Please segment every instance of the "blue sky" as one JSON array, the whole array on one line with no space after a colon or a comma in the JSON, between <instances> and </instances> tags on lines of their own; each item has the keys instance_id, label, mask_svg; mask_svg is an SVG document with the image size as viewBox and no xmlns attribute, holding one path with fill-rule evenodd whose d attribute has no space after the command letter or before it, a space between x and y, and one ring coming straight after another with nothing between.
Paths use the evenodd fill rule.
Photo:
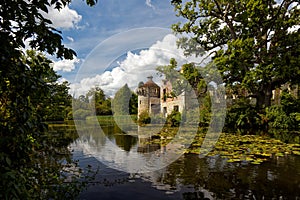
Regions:
<instances>
[{"instance_id":1,"label":"blue sky","mask_svg":"<svg viewBox=\"0 0 300 200\"><path fill-rule=\"evenodd\" d=\"M99 0L96 6L92 7L87 6L84 0L73 0L71 4L59 12L49 9L49 13L45 15L52 20L54 27L62 31L65 45L73 49L77 52L77 58L70 60L55 61L54 68L63 78L71 83L71 89L80 91L82 93L86 92L89 88L97 86L107 89L110 96L120 87L126 83L134 90L134 82L145 81L147 75L154 75L156 66L168 64L171 57L175 57L178 61L179 65L186 61L182 56L182 51L178 50L176 44L177 37L168 36L171 31L171 25L183 19L176 17L176 13L169 0ZM138 49L143 49L141 56ZM117 67L112 70L112 65ZM292 29L297 31L299 27ZM146 48L152 49L146 52ZM110 72L104 70L109 68ZM118 59L118 62L112 59Z\"/></svg>"},{"instance_id":2,"label":"blue sky","mask_svg":"<svg viewBox=\"0 0 300 200\"><path fill-rule=\"evenodd\" d=\"M83 0L74 0L68 7L69 12L50 14L49 18L54 19L54 23L57 15L63 15L59 22L53 24L58 27L58 29L62 31L65 45L73 49L77 52L77 62L75 62L75 69L69 70L61 66L57 72L70 82L73 82L78 69L82 63L93 49L102 42L112 36L132 29L147 27L158 27L170 29L172 24L178 22L179 18L177 18L174 9L169 0L100 0L95 7L88 7ZM68 24L62 20L69 20L73 25ZM71 13L73 12L74 17L65 17Z\"/></svg>"},{"instance_id":3,"label":"blue sky","mask_svg":"<svg viewBox=\"0 0 300 200\"><path fill-rule=\"evenodd\" d=\"M113 35L121 32L135 28L148 27L159 27L170 28L171 24L176 22L178 19L175 15L174 9L171 5L169 0L151 1L154 8L150 7L146 4L146 0L100 0L96 6L91 8L86 5L84 1L80 0L74 0L70 6L70 8L75 10L78 14L82 16L82 20L78 24L80 28L75 31L73 30L64 30L64 36L68 36L74 38L75 42L70 46L76 49L79 55L86 56L86 53L94 48L96 44Z\"/></svg>"}]
</instances>

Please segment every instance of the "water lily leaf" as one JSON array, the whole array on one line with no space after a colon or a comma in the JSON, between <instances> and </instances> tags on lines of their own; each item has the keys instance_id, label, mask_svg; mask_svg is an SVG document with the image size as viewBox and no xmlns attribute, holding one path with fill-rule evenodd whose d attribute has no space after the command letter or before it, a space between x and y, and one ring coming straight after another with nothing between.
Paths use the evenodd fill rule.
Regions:
<instances>
[{"instance_id":1,"label":"water lily leaf","mask_svg":"<svg viewBox=\"0 0 300 200\"><path fill-rule=\"evenodd\" d=\"M300 151L293 151L291 152L295 155L300 155Z\"/></svg>"},{"instance_id":2,"label":"water lily leaf","mask_svg":"<svg viewBox=\"0 0 300 200\"><path fill-rule=\"evenodd\" d=\"M248 155L245 160L248 161L252 161L255 160L251 157L248 157Z\"/></svg>"},{"instance_id":3,"label":"water lily leaf","mask_svg":"<svg viewBox=\"0 0 300 200\"><path fill-rule=\"evenodd\" d=\"M251 164L261 164L261 161L256 161L258 160L251 162Z\"/></svg>"},{"instance_id":4,"label":"water lily leaf","mask_svg":"<svg viewBox=\"0 0 300 200\"><path fill-rule=\"evenodd\" d=\"M236 161L233 159L228 159L227 162L230 163L231 163Z\"/></svg>"},{"instance_id":5,"label":"water lily leaf","mask_svg":"<svg viewBox=\"0 0 300 200\"><path fill-rule=\"evenodd\" d=\"M284 154L280 152L279 152L275 154L275 156L282 157L284 156Z\"/></svg>"},{"instance_id":6,"label":"water lily leaf","mask_svg":"<svg viewBox=\"0 0 300 200\"><path fill-rule=\"evenodd\" d=\"M271 154L267 153L262 153L261 156L267 157L271 157Z\"/></svg>"}]
</instances>

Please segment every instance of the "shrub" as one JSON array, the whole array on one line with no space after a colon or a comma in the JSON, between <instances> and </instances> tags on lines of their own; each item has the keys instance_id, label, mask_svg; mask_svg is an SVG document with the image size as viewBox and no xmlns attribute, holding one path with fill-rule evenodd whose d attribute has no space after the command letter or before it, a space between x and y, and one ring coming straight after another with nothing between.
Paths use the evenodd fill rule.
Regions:
<instances>
[{"instance_id":1,"label":"shrub","mask_svg":"<svg viewBox=\"0 0 300 200\"><path fill-rule=\"evenodd\" d=\"M224 130L227 132L235 132L239 131L242 133L247 133L256 131L263 125L261 117L252 104L251 104L249 99L245 99L241 98L242 99L236 99L233 105L228 108L226 117Z\"/></svg>"},{"instance_id":2,"label":"shrub","mask_svg":"<svg viewBox=\"0 0 300 200\"><path fill-rule=\"evenodd\" d=\"M148 112L147 111L143 111L143 113L142 111L138 118L138 123L141 125L147 124L151 123L151 118Z\"/></svg>"},{"instance_id":3,"label":"shrub","mask_svg":"<svg viewBox=\"0 0 300 200\"><path fill-rule=\"evenodd\" d=\"M300 113L288 113L284 110L284 106L280 105L275 105L268 108L266 108L266 114L265 114L267 121L268 128L268 132L271 136L281 140L285 142L299 142L299 137L300 117Z\"/></svg>"},{"instance_id":4,"label":"shrub","mask_svg":"<svg viewBox=\"0 0 300 200\"><path fill-rule=\"evenodd\" d=\"M179 127L181 122L181 113L177 111L172 111L172 113L167 116L167 123L171 125L171 127Z\"/></svg>"}]
</instances>

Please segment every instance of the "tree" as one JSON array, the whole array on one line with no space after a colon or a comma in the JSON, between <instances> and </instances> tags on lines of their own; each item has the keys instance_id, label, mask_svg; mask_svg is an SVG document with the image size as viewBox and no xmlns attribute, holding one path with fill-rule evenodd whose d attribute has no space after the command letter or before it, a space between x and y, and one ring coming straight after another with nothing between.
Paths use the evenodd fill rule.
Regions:
<instances>
[{"instance_id":1,"label":"tree","mask_svg":"<svg viewBox=\"0 0 300 200\"><path fill-rule=\"evenodd\" d=\"M124 86L117 91L112 102L112 106L114 114L115 115L121 115L136 114L137 112L137 95L133 93L130 89L126 83Z\"/></svg>"},{"instance_id":2,"label":"tree","mask_svg":"<svg viewBox=\"0 0 300 200\"><path fill-rule=\"evenodd\" d=\"M27 51L26 55L20 59L28 65L28 69L22 74L15 74L15 77L24 82L23 88L19 87L8 79L6 79L6 85L7 90L1 90L0 104L1 106L0 113L1 117L0 126L0 142L1 148L0 163L1 167L0 196L1 199L6 199L51 198L58 198L55 187L62 184L64 179L60 176L63 166L61 162L62 158L69 159L71 158L60 156L53 150L68 152L67 144L58 144L58 141L64 138L55 138L47 133L47 127L44 121L51 119L64 119L66 106L69 106L70 101L68 93L68 87L64 84L59 84L56 82L59 77L53 70L50 65L51 61L46 58L40 53L36 53L33 51ZM20 91L15 91L16 86ZM2 89L6 86L2 84Z\"/></svg>"},{"instance_id":3,"label":"tree","mask_svg":"<svg viewBox=\"0 0 300 200\"><path fill-rule=\"evenodd\" d=\"M188 102L189 106L185 108L191 110L188 111L188 115L195 114L194 118L199 120L201 126L208 126L210 119L211 100L208 91L208 87L207 83L208 79L206 80L202 77L205 76L206 78L210 75L206 67L197 67L195 63L187 63L182 65L180 69L177 72L177 64L176 59L172 58L169 65L156 67L156 69L160 74L165 76L166 80L170 81L172 85L172 91L170 95L173 97L180 95L183 92L188 92L193 91L196 95L198 102L190 100ZM195 106L199 106L200 113L194 113L192 110L194 110ZM174 118L175 115L178 119L177 113L173 114L169 117ZM199 114L201 115L199 119Z\"/></svg>"},{"instance_id":4,"label":"tree","mask_svg":"<svg viewBox=\"0 0 300 200\"><path fill-rule=\"evenodd\" d=\"M97 103L101 103L106 100L106 98L103 90L99 87L95 87L95 88L90 89L87 94L88 95L86 95L90 102Z\"/></svg>"},{"instance_id":5,"label":"tree","mask_svg":"<svg viewBox=\"0 0 300 200\"><path fill-rule=\"evenodd\" d=\"M5 0L1 1L0 16L0 40L1 44L0 53L0 117L0 143L1 147L0 162L0 171L1 175L0 188L0 199L52 199L56 197L53 193L58 193L59 189L54 187L61 185L63 180L60 175L61 165L60 160L56 159L53 149L55 145L46 133L46 125L43 123L44 119L43 112L45 107L51 106L51 96L57 87L50 83L54 81L58 76L48 69L51 61L47 59L41 54L26 54L24 50L26 41L30 42L28 48L33 49L39 52L45 52L51 55L55 55L59 58L71 59L75 55L74 51L65 47L62 42L61 32L51 26L52 22L41 14L43 12L48 12L48 7L54 7L58 10L72 2L69 0L25 0L15 0L13 1ZM87 5L94 5L97 0L87 0ZM63 92L66 90L64 85L59 90ZM52 163L51 167L45 165L45 163Z\"/></svg>"},{"instance_id":6,"label":"tree","mask_svg":"<svg viewBox=\"0 0 300 200\"><path fill-rule=\"evenodd\" d=\"M88 100L89 98L90 106L91 106L95 107L96 111L96 115L110 115L112 114L111 105L111 99L106 97L106 96L103 90L99 87L95 87L88 91L87 95L86 95Z\"/></svg>"},{"instance_id":7,"label":"tree","mask_svg":"<svg viewBox=\"0 0 300 200\"><path fill-rule=\"evenodd\" d=\"M226 86L231 88L235 93L239 90L244 90L245 97L249 98L251 97L256 99L256 108L260 111L271 105L272 90L279 87L284 84L299 84L300 78L300 36L299 32L300 14L300 10L299 1L291 0L284 0L279 3L274 0L269 1L259 0L243 0L239 1L223 0L198 0L188 1L184 3L180 0L171 0L179 16L184 18L188 21L183 24L179 23L173 25L173 30L177 33L188 33L192 38L184 38L179 41L179 45L185 49L187 54L195 53L195 50L201 51L203 49L210 52L214 62L222 74Z\"/></svg>"},{"instance_id":8,"label":"tree","mask_svg":"<svg viewBox=\"0 0 300 200\"><path fill-rule=\"evenodd\" d=\"M172 58L169 65L164 66L160 66L156 68L160 75L164 75L167 81L168 79L172 84L173 93L177 96L183 92L189 90L188 88L193 89L195 93L198 98L205 96L207 91L207 86L206 82L202 76L201 72L200 74L200 69L201 69L203 74L204 74L204 68L201 68L197 67L194 63L189 63L183 64L179 70L178 72L177 69L177 64L176 59Z\"/></svg>"},{"instance_id":9,"label":"tree","mask_svg":"<svg viewBox=\"0 0 300 200\"><path fill-rule=\"evenodd\" d=\"M43 89L44 88L35 88L35 94L39 95L43 92L44 95L39 96L35 99L31 99L32 103L37 105L37 113L41 116L43 121L63 121L67 116L67 111L71 105L71 95L68 94L68 82L59 83L58 80L61 76L56 73L50 65L51 61L42 54L36 52L32 50L28 50L23 59L23 63L27 61L30 67L30 72L32 77L39 77L46 85L47 83L47 88ZM42 89L43 91L38 91Z\"/></svg>"}]
</instances>

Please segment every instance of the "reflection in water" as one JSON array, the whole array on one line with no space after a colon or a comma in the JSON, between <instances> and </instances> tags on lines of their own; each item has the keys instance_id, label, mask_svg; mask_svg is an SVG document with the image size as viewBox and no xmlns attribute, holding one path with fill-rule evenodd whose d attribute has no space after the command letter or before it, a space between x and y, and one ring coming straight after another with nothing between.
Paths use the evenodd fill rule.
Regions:
<instances>
[{"instance_id":1,"label":"reflection in water","mask_svg":"<svg viewBox=\"0 0 300 200\"><path fill-rule=\"evenodd\" d=\"M97 177L96 185L90 187L86 192L82 193L82 198L89 199L123 199L229 199L293 199L300 198L300 157L294 156L290 156L275 158L269 161L259 165L255 165L244 163L229 163L224 159L217 156L200 158L196 155L184 155L171 164L167 167L158 171L140 174L136 173L130 174L112 169L103 165L92 157L87 156L103 150L108 141L115 143L124 151L128 153L132 151L147 152L154 151L161 146L147 146L147 139L122 133L117 127L102 128L105 133L106 137L99 137L94 130L87 130L87 133L74 143L73 148L81 149L84 154L76 153L75 158L95 167L101 166L100 172ZM117 155L109 155L115 159ZM137 188L139 192L135 192Z\"/></svg>"},{"instance_id":2,"label":"reflection in water","mask_svg":"<svg viewBox=\"0 0 300 200\"><path fill-rule=\"evenodd\" d=\"M188 199L196 197L199 199L205 194L205 195L215 199L227 199L231 198L246 199L268 199L272 198L279 199L295 199L295 197L300 197L300 157L290 156L283 158L274 159L260 165L253 165L244 163L240 164L236 163L227 163L226 160L219 157L210 158L208 157L200 159L198 156L192 155L185 155L185 156L173 163L163 171L148 175L150 182L163 184L169 188L180 188L188 186L192 186L194 188L194 192L184 195L183 199L187 198Z\"/></svg>"},{"instance_id":3,"label":"reflection in water","mask_svg":"<svg viewBox=\"0 0 300 200\"><path fill-rule=\"evenodd\" d=\"M186 143L191 143L193 138L193 134L185 134L186 129L179 128L176 135L174 137L165 147L161 149L160 145L147 143L148 140L161 130L155 126L143 127L140 128L137 126L127 128L126 132L121 132L117 127L111 127L112 131L108 128L99 126L99 124L95 123L93 124L86 124L82 126L76 126L79 135L79 139L76 142L86 153L91 155L98 159L98 160L115 169L132 173L142 173L149 172L164 168L177 159L183 154L184 150L183 145L180 138L184 137Z\"/></svg>"}]
</instances>

